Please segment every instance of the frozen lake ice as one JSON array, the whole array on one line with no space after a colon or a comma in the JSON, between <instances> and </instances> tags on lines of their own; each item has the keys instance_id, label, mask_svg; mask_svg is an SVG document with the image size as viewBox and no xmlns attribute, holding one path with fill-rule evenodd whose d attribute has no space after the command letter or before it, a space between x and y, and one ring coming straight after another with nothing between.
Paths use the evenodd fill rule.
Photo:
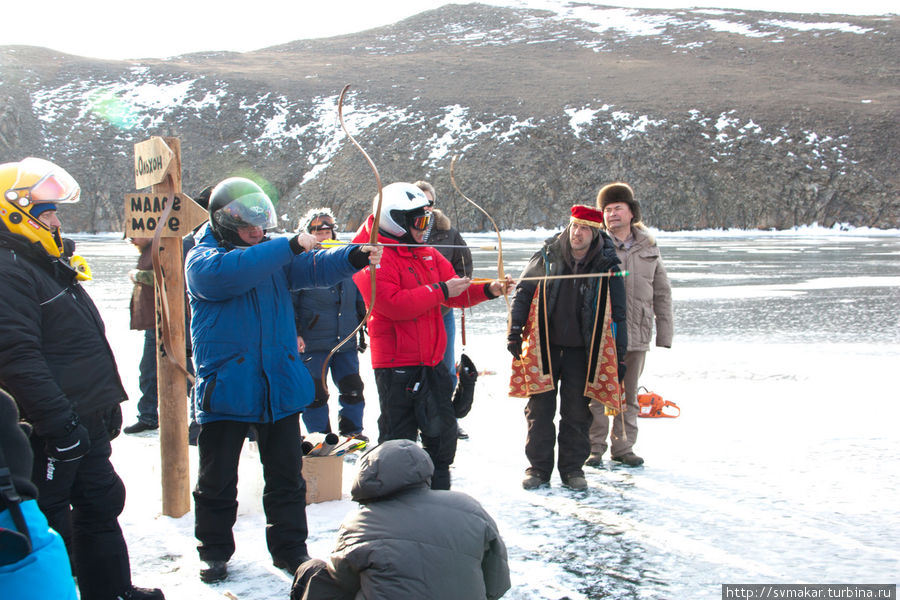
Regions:
<instances>
[{"instance_id":1,"label":"frozen lake ice","mask_svg":"<svg viewBox=\"0 0 900 600\"><path fill-rule=\"evenodd\" d=\"M659 242L673 286L676 325L673 349L652 349L641 383L682 407L680 419L642 419L636 450L647 460L644 468L630 469L605 462L600 469L586 469L589 491L581 493L562 488L556 474L549 489L529 493L519 487L525 466L523 400L506 397L510 362L505 349L505 303L498 299L467 312L467 351L479 368L495 372L478 380L474 410L462 423L472 439L460 442L452 486L477 498L496 519L509 549L513 586L504 599L647 599L720 598L723 583L897 583L900 570L900 514L897 507L900 409L900 234L814 230L795 233L727 233L659 234ZM161 586L170 600L220 598L228 590L242 600L287 597L290 578L271 566L264 544L260 470L252 447L246 447L241 469L238 549L230 564L230 580L210 587L198 581L192 513L177 520L160 516L159 459L156 434L150 433L116 439L113 457L130 493L122 522L129 544L136 584ZM136 417L137 367L143 334L128 330L129 271L138 257L127 242L108 236L79 237L79 252L90 262L96 279L87 286L101 310L131 400L123 406L126 424ZM340 519L355 507L347 495L354 462L345 462L344 500L309 506L311 553L322 557L331 550ZM504 232L505 270L515 277L546 235L530 232ZM371 371L365 355L363 375L369 397L366 430L376 433L377 405ZM496 276L496 253L475 251L476 276ZM491 234L465 235L473 247L495 242Z\"/></svg>"}]
</instances>

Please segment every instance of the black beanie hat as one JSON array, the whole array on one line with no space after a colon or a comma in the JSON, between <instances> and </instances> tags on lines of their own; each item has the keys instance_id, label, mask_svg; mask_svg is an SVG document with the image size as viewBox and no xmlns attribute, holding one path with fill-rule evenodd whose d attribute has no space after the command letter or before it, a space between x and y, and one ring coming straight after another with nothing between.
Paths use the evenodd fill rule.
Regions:
<instances>
[{"instance_id":1,"label":"black beanie hat","mask_svg":"<svg viewBox=\"0 0 900 600\"><path fill-rule=\"evenodd\" d=\"M0 389L0 445L14 485L20 497L24 500L36 499L37 495L37 489L31 480L33 456L28 437L20 426L18 410L14 401L6 392ZM0 493L0 510L7 508L5 499Z\"/></svg>"}]
</instances>

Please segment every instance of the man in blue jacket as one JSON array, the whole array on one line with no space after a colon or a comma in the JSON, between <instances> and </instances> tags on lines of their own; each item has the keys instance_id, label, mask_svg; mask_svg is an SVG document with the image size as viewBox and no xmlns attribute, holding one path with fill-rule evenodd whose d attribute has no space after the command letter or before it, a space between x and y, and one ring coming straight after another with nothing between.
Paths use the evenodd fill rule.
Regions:
<instances>
[{"instance_id":1,"label":"man in blue jacket","mask_svg":"<svg viewBox=\"0 0 900 600\"><path fill-rule=\"evenodd\" d=\"M316 238L304 232L292 237L267 238L266 231L277 225L273 203L258 185L244 178L229 178L219 183L210 194L209 208L210 222L196 234L197 244L186 257L186 277L192 316L191 335L196 376L194 400L201 429L198 440L199 470L195 492L195 530L201 562L200 579L209 583L227 578L227 563L236 548L232 531L237 512L237 471L242 444L251 425L255 428L265 482L263 505L267 523L266 540L274 565L291 573L307 558L305 502L306 485L301 475L301 442L299 434L299 414L314 398L313 380L298 355L290 290L307 287L330 286L349 277L362 267L380 262L381 248L368 246L350 246L329 250L313 250Z\"/></svg>"}]
</instances>

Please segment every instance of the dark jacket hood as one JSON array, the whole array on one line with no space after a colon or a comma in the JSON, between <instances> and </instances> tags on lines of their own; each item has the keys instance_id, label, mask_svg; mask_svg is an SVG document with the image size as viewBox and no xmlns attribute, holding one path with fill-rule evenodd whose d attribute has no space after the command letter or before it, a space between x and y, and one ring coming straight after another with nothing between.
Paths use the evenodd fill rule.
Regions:
<instances>
[{"instance_id":1,"label":"dark jacket hood","mask_svg":"<svg viewBox=\"0 0 900 600\"><path fill-rule=\"evenodd\" d=\"M364 503L390 496L400 491L410 488L429 488L434 470L433 464L427 453L414 442L407 440L390 440L379 445L363 455L358 462L358 472L351 489L351 496L354 501Z\"/></svg>"}]
</instances>

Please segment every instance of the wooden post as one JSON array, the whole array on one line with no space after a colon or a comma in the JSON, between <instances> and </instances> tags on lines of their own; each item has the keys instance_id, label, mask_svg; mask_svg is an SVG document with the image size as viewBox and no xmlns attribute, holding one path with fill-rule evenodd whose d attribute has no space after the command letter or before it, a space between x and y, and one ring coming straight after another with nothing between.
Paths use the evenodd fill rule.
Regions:
<instances>
[{"instance_id":1,"label":"wooden post","mask_svg":"<svg viewBox=\"0 0 900 600\"><path fill-rule=\"evenodd\" d=\"M151 194L131 193L125 196L126 237L153 237L155 286L157 310L157 378L163 514L179 518L190 510L190 482L188 450L187 395L185 345L185 287L181 238L207 218L207 211L181 192L181 164L180 139L172 137L163 138L157 136L135 144L135 184L138 189L152 186Z\"/></svg>"},{"instance_id":2,"label":"wooden post","mask_svg":"<svg viewBox=\"0 0 900 600\"><path fill-rule=\"evenodd\" d=\"M162 511L165 516L180 517L190 511L190 479L188 451L187 387L185 374L167 358L162 342L161 312L157 309L157 364L159 435L161 459ZM169 328L172 352L185 353L185 288L182 243L181 237L167 237L160 238L159 261L165 280L170 319ZM174 154L165 179L151 188L152 193L171 198L177 193L181 193L181 154L180 139L167 136L164 141ZM177 359L181 362L185 357L182 353ZM158 308L162 298L157 298ZM161 291L157 285L157 295Z\"/></svg>"}]
</instances>

